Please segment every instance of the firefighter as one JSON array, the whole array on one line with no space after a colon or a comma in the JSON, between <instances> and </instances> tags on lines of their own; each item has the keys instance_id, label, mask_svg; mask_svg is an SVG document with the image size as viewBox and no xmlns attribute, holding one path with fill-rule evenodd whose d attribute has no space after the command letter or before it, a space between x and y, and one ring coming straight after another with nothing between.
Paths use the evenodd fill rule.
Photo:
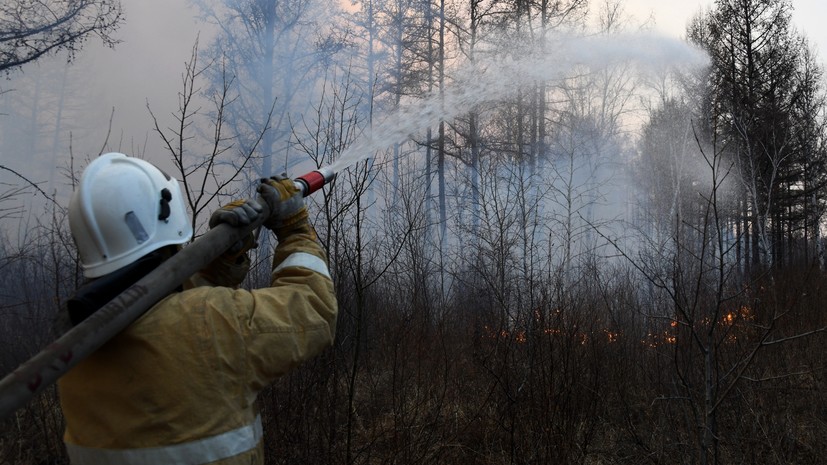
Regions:
<instances>
[{"instance_id":1,"label":"firefighter","mask_svg":"<svg viewBox=\"0 0 827 465\"><path fill-rule=\"evenodd\" d=\"M249 268L248 250L253 241L247 241L232 248L62 377L57 384L66 423L64 439L72 465L130 464L263 464L262 423L255 407L256 396L268 384L332 344L338 307L325 256L309 223L303 198L290 179L283 176L264 180L258 187L259 199L273 212L262 225L278 238L270 286L250 291L237 288ZM116 153L101 155L87 166L69 206L70 227L88 283L80 288L66 306L67 316L75 325L172 255L193 236L179 183L146 161ZM210 228L224 222L238 227L254 221L263 208L257 201L240 201L219 209L210 216Z\"/></svg>"}]
</instances>

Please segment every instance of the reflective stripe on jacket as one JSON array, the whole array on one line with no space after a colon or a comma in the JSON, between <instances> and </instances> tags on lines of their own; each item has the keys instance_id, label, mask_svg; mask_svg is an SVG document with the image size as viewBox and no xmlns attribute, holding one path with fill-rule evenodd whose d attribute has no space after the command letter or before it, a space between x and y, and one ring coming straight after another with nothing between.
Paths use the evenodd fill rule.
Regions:
<instances>
[{"instance_id":1,"label":"reflective stripe on jacket","mask_svg":"<svg viewBox=\"0 0 827 465\"><path fill-rule=\"evenodd\" d=\"M260 415L254 423L210 437L175 445L134 449L102 449L85 447L67 443L67 452L72 463L90 465L176 465L180 464L195 465L207 464L232 457L255 449L263 435Z\"/></svg>"},{"instance_id":2,"label":"reflective stripe on jacket","mask_svg":"<svg viewBox=\"0 0 827 465\"><path fill-rule=\"evenodd\" d=\"M334 337L337 309L334 291L323 252L310 234L294 234L276 247L271 287L251 291L213 286L222 273L214 271L192 278L194 287L168 296L124 331L68 372L58 383L66 424L65 441L74 465L168 463L237 465L263 462L261 435L254 404L257 394L273 380L330 346Z\"/></svg>"}]
</instances>

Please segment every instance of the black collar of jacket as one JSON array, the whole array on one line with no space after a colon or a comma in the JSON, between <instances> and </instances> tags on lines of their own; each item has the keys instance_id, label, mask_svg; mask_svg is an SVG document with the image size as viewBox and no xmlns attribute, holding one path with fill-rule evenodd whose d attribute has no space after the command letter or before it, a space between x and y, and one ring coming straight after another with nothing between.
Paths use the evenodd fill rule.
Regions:
<instances>
[{"instance_id":1,"label":"black collar of jacket","mask_svg":"<svg viewBox=\"0 0 827 465\"><path fill-rule=\"evenodd\" d=\"M144 256L127 266L99 278L87 282L76 291L75 295L67 301L66 306L71 326L77 325L153 270L169 257L169 251L161 249Z\"/></svg>"}]
</instances>

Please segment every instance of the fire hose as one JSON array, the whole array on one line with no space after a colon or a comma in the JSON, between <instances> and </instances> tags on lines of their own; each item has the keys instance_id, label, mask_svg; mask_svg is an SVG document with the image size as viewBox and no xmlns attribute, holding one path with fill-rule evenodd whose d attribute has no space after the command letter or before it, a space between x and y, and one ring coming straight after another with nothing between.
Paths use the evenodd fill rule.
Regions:
<instances>
[{"instance_id":1,"label":"fire hose","mask_svg":"<svg viewBox=\"0 0 827 465\"><path fill-rule=\"evenodd\" d=\"M263 209L255 222L243 227L235 227L225 224L218 225L160 265L154 270L130 286L117 296L2 379L0 383L0 420L4 420L113 337L122 331L189 278L217 258L234 244L254 231L267 219L270 213L266 203L261 202ZM323 167L295 179L294 183L305 197L315 192L335 178L335 172L328 167Z\"/></svg>"}]
</instances>

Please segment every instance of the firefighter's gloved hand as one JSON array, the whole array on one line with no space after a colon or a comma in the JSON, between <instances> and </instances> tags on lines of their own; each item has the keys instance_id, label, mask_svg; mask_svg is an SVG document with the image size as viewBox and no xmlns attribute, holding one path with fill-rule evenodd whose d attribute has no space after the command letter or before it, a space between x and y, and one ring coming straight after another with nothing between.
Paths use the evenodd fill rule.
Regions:
<instances>
[{"instance_id":1,"label":"firefighter's gloved hand","mask_svg":"<svg viewBox=\"0 0 827 465\"><path fill-rule=\"evenodd\" d=\"M295 185L294 181L284 174L263 179L257 189L261 199L266 202L270 210L270 216L262 223L265 227L275 232L280 242L288 236L297 232L313 231L308 222L308 214L302 193Z\"/></svg>"},{"instance_id":2,"label":"firefighter's gloved hand","mask_svg":"<svg viewBox=\"0 0 827 465\"><path fill-rule=\"evenodd\" d=\"M250 262L247 251L257 246L255 235L251 232L231 246L230 248L200 271L193 280L194 285L205 285L232 287L239 286L249 272ZM245 226L256 220L263 208L256 200L236 200L225 205L211 214L208 225L213 228L223 223L236 227Z\"/></svg>"},{"instance_id":3,"label":"firefighter's gloved hand","mask_svg":"<svg viewBox=\"0 0 827 465\"><path fill-rule=\"evenodd\" d=\"M227 223L234 227L247 225L254 221L262 210L262 207L256 200L245 200L236 200L225 205L219 209L213 212L209 220L209 227L212 228L221 223Z\"/></svg>"},{"instance_id":4,"label":"firefighter's gloved hand","mask_svg":"<svg viewBox=\"0 0 827 465\"><path fill-rule=\"evenodd\" d=\"M256 200L242 200L244 199L231 202L213 212L209 220L209 227L213 228L222 223L226 223L234 227L244 226L249 224L256 220L263 208ZM232 258L236 258L244 254L249 250L256 247L255 237L252 233L243 239L238 241L223 254Z\"/></svg>"}]
</instances>

